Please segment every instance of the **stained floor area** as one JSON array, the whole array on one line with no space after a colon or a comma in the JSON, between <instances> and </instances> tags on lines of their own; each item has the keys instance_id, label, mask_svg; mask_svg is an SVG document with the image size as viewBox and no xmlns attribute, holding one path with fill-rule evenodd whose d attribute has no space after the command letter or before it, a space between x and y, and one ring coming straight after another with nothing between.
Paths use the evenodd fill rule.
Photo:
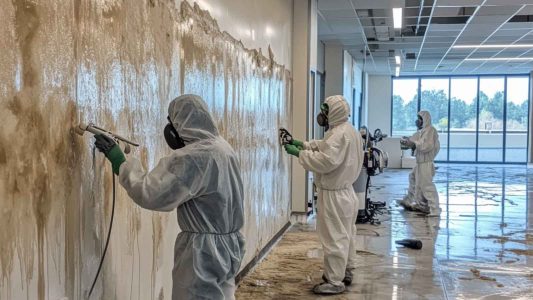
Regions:
<instances>
[{"instance_id":1,"label":"stained floor area","mask_svg":"<svg viewBox=\"0 0 533 300\"><path fill-rule=\"evenodd\" d=\"M388 209L380 217L381 225L358 225L358 245L359 263L353 283L344 294L326 297L312 294L312 286L322 280L322 252L312 219L308 224L295 224L270 253L239 285L236 299L316 299L320 298L337 299L533 299L533 170L523 166L439 165L435 179L439 193L442 212L440 219L423 217L413 212L406 212L395 204L395 200L401 198L407 188L408 170L388 170L383 174L372 178L371 196L372 200L387 201ZM395 245L395 239L416 238L422 240L424 247L420 250L412 250Z\"/></svg>"}]
</instances>

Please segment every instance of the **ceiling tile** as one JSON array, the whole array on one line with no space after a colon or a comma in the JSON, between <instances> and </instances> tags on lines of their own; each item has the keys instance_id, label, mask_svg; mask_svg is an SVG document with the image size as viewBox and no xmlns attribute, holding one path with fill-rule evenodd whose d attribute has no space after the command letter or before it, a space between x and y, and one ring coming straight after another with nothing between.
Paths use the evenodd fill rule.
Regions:
<instances>
[{"instance_id":1,"label":"ceiling tile","mask_svg":"<svg viewBox=\"0 0 533 300\"><path fill-rule=\"evenodd\" d=\"M346 19L356 19L356 15L352 9L345 9L341 10L329 10L321 11L321 13L329 22L329 20Z\"/></svg>"},{"instance_id":2,"label":"ceiling tile","mask_svg":"<svg viewBox=\"0 0 533 300\"><path fill-rule=\"evenodd\" d=\"M461 8L459 7L437 7L434 9L433 16L434 17L454 17L459 15Z\"/></svg>"},{"instance_id":3,"label":"ceiling tile","mask_svg":"<svg viewBox=\"0 0 533 300\"><path fill-rule=\"evenodd\" d=\"M352 10L352 7L349 1L343 0L318 0L318 9L322 11L333 10L341 10L348 9Z\"/></svg>"},{"instance_id":4,"label":"ceiling tile","mask_svg":"<svg viewBox=\"0 0 533 300\"><path fill-rule=\"evenodd\" d=\"M477 15L476 13L476 17L482 16L506 16L507 18L511 16L517 12L522 8L520 5L512 5L511 0L503 0L506 2L500 2L498 6L483 6L479 9Z\"/></svg>"},{"instance_id":5,"label":"ceiling tile","mask_svg":"<svg viewBox=\"0 0 533 300\"><path fill-rule=\"evenodd\" d=\"M428 36L435 37L451 37L455 38L460 32L460 30L454 31L435 31L431 30L433 31L428 31Z\"/></svg>"},{"instance_id":6,"label":"ceiling tile","mask_svg":"<svg viewBox=\"0 0 533 300\"><path fill-rule=\"evenodd\" d=\"M516 22L512 22L510 23L506 23L500 28L503 29L533 29L533 22L521 23Z\"/></svg>"},{"instance_id":7,"label":"ceiling tile","mask_svg":"<svg viewBox=\"0 0 533 300\"><path fill-rule=\"evenodd\" d=\"M469 55L467 54L452 54L448 53L448 55L446 57L447 60L459 59L463 59L467 57ZM442 62L444 63L447 61Z\"/></svg>"},{"instance_id":8,"label":"ceiling tile","mask_svg":"<svg viewBox=\"0 0 533 300\"><path fill-rule=\"evenodd\" d=\"M338 36L335 34L329 34L327 35L321 35L320 38L321 41L325 41L336 40L338 39Z\"/></svg>"},{"instance_id":9,"label":"ceiling tile","mask_svg":"<svg viewBox=\"0 0 533 300\"><path fill-rule=\"evenodd\" d=\"M477 16L472 19L468 25L468 27L474 25L488 25L493 27L496 28L507 21L511 15L512 14L507 14L505 15L491 15Z\"/></svg>"},{"instance_id":10,"label":"ceiling tile","mask_svg":"<svg viewBox=\"0 0 533 300\"><path fill-rule=\"evenodd\" d=\"M529 0L487 0L485 3L485 5L514 5L531 4L531 1Z\"/></svg>"},{"instance_id":11,"label":"ceiling tile","mask_svg":"<svg viewBox=\"0 0 533 300\"><path fill-rule=\"evenodd\" d=\"M491 53L487 53L477 52L478 51L474 52L468 57L471 58L487 58L491 57L496 54L495 52Z\"/></svg>"},{"instance_id":12,"label":"ceiling tile","mask_svg":"<svg viewBox=\"0 0 533 300\"><path fill-rule=\"evenodd\" d=\"M528 5L519 12L520 15L532 15L533 13L533 5L530 4L533 4L531 1L528 1L530 5Z\"/></svg>"},{"instance_id":13,"label":"ceiling tile","mask_svg":"<svg viewBox=\"0 0 533 300\"><path fill-rule=\"evenodd\" d=\"M438 0L437 2L437 6L476 6L481 4L483 0Z\"/></svg>"},{"instance_id":14,"label":"ceiling tile","mask_svg":"<svg viewBox=\"0 0 533 300\"><path fill-rule=\"evenodd\" d=\"M525 57L529 57L528 52L523 50L515 49L505 49L496 55L496 57L517 57L521 56Z\"/></svg>"},{"instance_id":15,"label":"ceiling tile","mask_svg":"<svg viewBox=\"0 0 533 300\"><path fill-rule=\"evenodd\" d=\"M429 36L426 38L426 42L433 43L431 42L450 43L450 44L457 38L454 36L448 37L436 36Z\"/></svg>"},{"instance_id":16,"label":"ceiling tile","mask_svg":"<svg viewBox=\"0 0 533 300\"><path fill-rule=\"evenodd\" d=\"M506 29L501 29L495 32L494 36L522 36L527 34L531 32L531 30L529 29L523 28L519 28L517 29L510 29L512 30Z\"/></svg>"},{"instance_id":17,"label":"ceiling tile","mask_svg":"<svg viewBox=\"0 0 533 300\"><path fill-rule=\"evenodd\" d=\"M492 37L488 39L485 43L486 44L509 44L514 42L521 37L517 36L492 36Z\"/></svg>"},{"instance_id":18,"label":"ceiling tile","mask_svg":"<svg viewBox=\"0 0 533 300\"><path fill-rule=\"evenodd\" d=\"M354 6L358 9L389 9L395 7L404 7L404 0L351 0ZM323 1L327 2L327 0L320 0L318 1ZM347 0L348 3L349 0Z\"/></svg>"},{"instance_id":19,"label":"ceiling tile","mask_svg":"<svg viewBox=\"0 0 533 300\"><path fill-rule=\"evenodd\" d=\"M338 21L329 22L329 25L333 31L333 32L337 34L354 33L360 32L361 29L355 21L348 20L346 21L342 21L336 20Z\"/></svg>"},{"instance_id":20,"label":"ceiling tile","mask_svg":"<svg viewBox=\"0 0 533 300\"><path fill-rule=\"evenodd\" d=\"M428 32L439 31L460 31L463 29L464 25L465 24L430 24L428 31Z\"/></svg>"}]
</instances>

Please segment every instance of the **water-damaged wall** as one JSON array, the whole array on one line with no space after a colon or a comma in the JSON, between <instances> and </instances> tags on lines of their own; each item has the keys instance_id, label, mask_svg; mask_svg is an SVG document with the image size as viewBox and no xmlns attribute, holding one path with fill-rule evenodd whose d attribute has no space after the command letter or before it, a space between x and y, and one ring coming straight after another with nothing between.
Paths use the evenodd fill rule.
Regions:
<instances>
[{"instance_id":1,"label":"water-damaged wall","mask_svg":"<svg viewBox=\"0 0 533 300\"><path fill-rule=\"evenodd\" d=\"M0 180L0 299L82 299L93 279L104 244L111 211L112 179L110 165L101 154L95 152L90 135L78 136L71 129L79 122L94 122L139 142L141 146L129 154L140 158L148 169L169 151L162 136L169 101L182 93L195 93L204 97L218 123L220 131L239 154L245 189L246 224L243 230L247 244L244 266L288 220L290 190L289 159L277 144L277 127L288 126L290 111L290 74L284 66L276 62L275 51L265 49L261 52L251 49L220 29L210 14L189 2L148 0L39 0L0 0ZM170 299L174 238L179 231L175 213L155 213L138 208L118 185L115 220L110 246L94 299ZM289 40L278 40L289 44L291 20L269 24ZM267 6L259 0L223 1ZM292 7L291 1L275 0L276 6Z\"/></svg>"}]
</instances>

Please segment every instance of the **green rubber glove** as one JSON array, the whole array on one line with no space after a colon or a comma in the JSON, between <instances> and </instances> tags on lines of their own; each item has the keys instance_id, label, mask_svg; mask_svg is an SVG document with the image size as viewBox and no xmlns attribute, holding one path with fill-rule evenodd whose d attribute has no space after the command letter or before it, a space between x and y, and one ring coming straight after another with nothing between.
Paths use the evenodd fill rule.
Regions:
<instances>
[{"instance_id":1,"label":"green rubber glove","mask_svg":"<svg viewBox=\"0 0 533 300\"><path fill-rule=\"evenodd\" d=\"M115 145L106 156L111 163L112 163L112 167L113 171L116 175L119 175L120 165L126 161L124 154L118 145Z\"/></svg>"},{"instance_id":2,"label":"green rubber glove","mask_svg":"<svg viewBox=\"0 0 533 300\"><path fill-rule=\"evenodd\" d=\"M299 153L300 151L297 146L289 144L287 145L285 145L285 149L288 154L293 155L297 157L299 157Z\"/></svg>"},{"instance_id":3,"label":"green rubber glove","mask_svg":"<svg viewBox=\"0 0 533 300\"><path fill-rule=\"evenodd\" d=\"M119 175L119 170L122 163L126 161L125 157L122 151L118 145L114 140L110 138L105 135L95 135L96 142L95 140L95 145L101 152L105 154L106 158L112 163L112 167L113 171L116 175Z\"/></svg>"},{"instance_id":4,"label":"green rubber glove","mask_svg":"<svg viewBox=\"0 0 533 300\"><path fill-rule=\"evenodd\" d=\"M303 150L304 148L304 142L294 139L293 139L291 143L292 145L296 146L299 150Z\"/></svg>"}]
</instances>

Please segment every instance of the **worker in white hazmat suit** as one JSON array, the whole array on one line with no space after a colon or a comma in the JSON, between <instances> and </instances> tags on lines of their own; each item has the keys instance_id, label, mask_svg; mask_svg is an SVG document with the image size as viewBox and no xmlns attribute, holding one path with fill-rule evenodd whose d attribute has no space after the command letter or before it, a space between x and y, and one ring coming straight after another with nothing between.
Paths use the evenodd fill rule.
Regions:
<instances>
[{"instance_id":1,"label":"worker in white hazmat suit","mask_svg":"<svg viewBox=\"0 0 533 300\"><path fill-rule=\"evenodd\" d=\"M404 137L401 141L402 146L413 149L416 157L416 165L409 176L409 187L407 195L398 203L406 209L419 211L431 216L438 216L440 213L438 192L433 181L435 170L434 160L440 149L439 137L436 129L432 126L430 113L427 111L419 111L416 123L418 130L412 137Z\"/></svg>"},{"instance_id":2,"label":"worker in white hazmat suit","mask_svg":"<svg viewBox=\"0 0 533 300\"><path fill-rule=\"evenodd\" d=\"M345 289L345 285L352 284L353 270L357 265L355 243L356 228L355 224L359 207L359 202L352 185L357 179L363 165L363 149L361 136L348 121L350 108L343 96L331 96L326 99L317 118L319 125L326 127L326 133L323 140L314 140L307 142L293 140L291 144L285 146L288 153L297 156L300 164L307 170L313 172L318 190L318 208L317 229L324 252L324 282L315 286L313 291L318 294L333 294L342 293Z\"/></svg>"},{"instance_id":3,"label":"worker in white hazmat suit","mask_svg":"<svg viewBox=\"0 0 533 300\"><path fill-rule=\"evenodd\" d=\"M164 131L168 145L174 150L170 155L162 158L151 172L144 171L139 160L135 159L126 160L119 147L110 138L103 136L97 136L96 145L112 163L114 172L119 175L120 184L127 190L129 196L139 205L144 208L157 211L170 211L177 208L177 219L181 230L175 242L172 299L234 299L235 285L235 277L239 269L244 252L244 238L239 232L243 225L243 190L239 162L233 149L219 134L218 130L203 100L196 95L184 95L177 98L170 103L168 111L169 122Z\"/></svg>"}]
</instances>

